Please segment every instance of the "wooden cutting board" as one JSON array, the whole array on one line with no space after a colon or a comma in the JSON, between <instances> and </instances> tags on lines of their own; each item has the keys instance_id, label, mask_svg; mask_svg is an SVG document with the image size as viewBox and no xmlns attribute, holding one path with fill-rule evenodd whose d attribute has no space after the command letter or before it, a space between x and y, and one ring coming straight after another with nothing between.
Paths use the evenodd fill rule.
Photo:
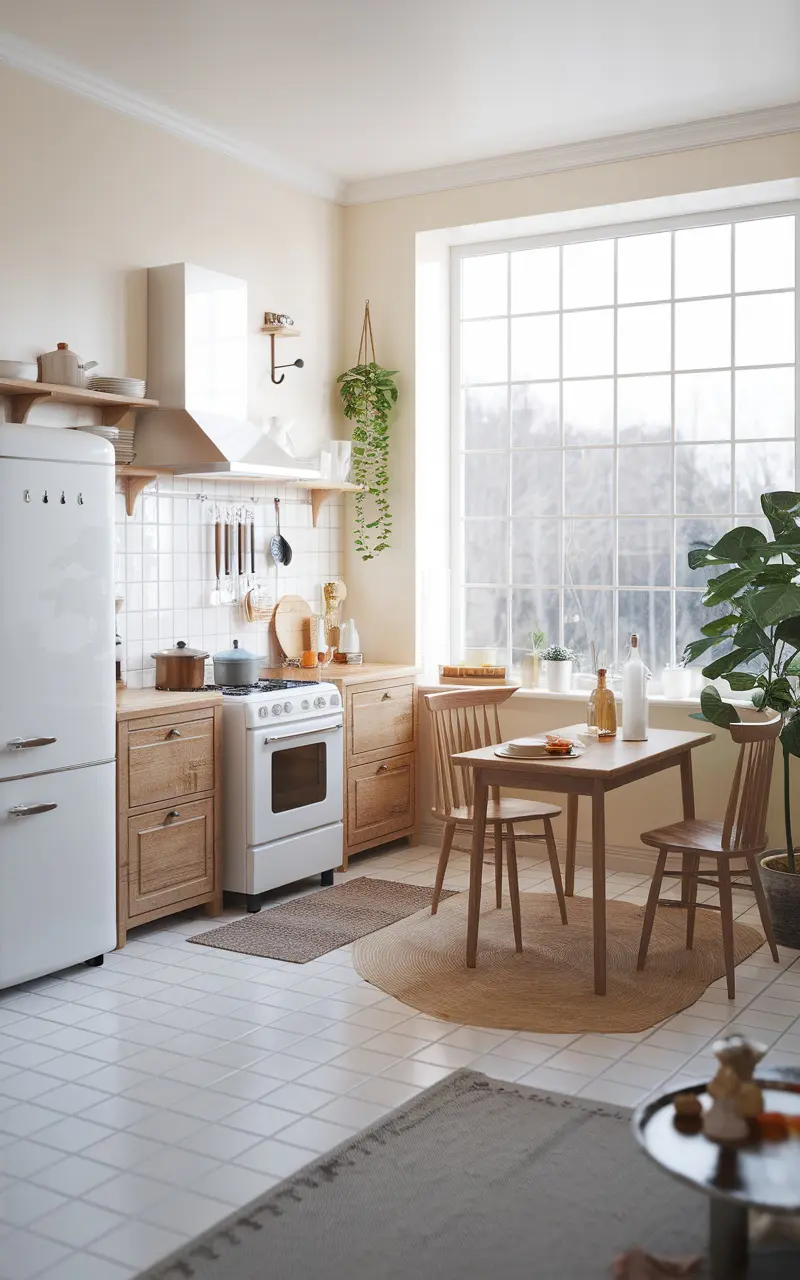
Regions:
<instances>
[{"instance_id":1,"label":"wooden cutting board","mask_svg":"<svg viewBox=\"0 0 800 1280\"><path fill-rule=\"evenodd\" d=\"M310 648L310 622L312 610L309 604L297 595L286 595L279 600L275 610L274 621L276 636L285 656L290 659L300 659L303 652Z\"/></svg>"}]
</instances>

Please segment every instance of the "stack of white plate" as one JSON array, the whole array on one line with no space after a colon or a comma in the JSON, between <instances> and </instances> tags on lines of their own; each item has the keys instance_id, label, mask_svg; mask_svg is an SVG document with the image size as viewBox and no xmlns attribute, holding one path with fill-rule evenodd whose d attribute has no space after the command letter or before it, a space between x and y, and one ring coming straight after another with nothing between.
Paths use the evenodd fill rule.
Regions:
<instances>
[{"instance_id":1,"label":"stack of white plate","mask_svg":"<svg viewBox=\"0 0 800 1280\"><path fill-rule=\"evenodd\" d=\"M503 748L503 754L511 758L526 759L541 757L547 755L547 744L544 738L527 737L514 740L501 744Z\"/></svg>"},{"instance_id":2,"label":"stack of white plate","mask_svg":"<svg viewBox=\"0 0 800 1280\"><path fill-rule=\"evenodd\" d=\"M110 394L134 398L144 398L146 391L146 384L144 380L133 378L120 378L100 376L93 376L88 379L88 384L89 389Z\"/></svg>"}]
</instances>

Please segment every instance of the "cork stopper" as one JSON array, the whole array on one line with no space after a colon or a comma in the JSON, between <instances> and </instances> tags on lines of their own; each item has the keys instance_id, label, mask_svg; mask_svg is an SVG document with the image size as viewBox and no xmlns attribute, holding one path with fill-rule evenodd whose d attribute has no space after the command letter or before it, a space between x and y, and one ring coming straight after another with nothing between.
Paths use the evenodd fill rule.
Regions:
<instances>
[{"instance_id":1,"label":"cork stopper","mask_svg":"<svg viewBox=\"0 0 800 1280\"><path fill-rule=\"evenodd\" d=\"M634 633L631 636L631 648L634 649L638 648L639 640L638 635Z\"/></svg>"}]
</instances>

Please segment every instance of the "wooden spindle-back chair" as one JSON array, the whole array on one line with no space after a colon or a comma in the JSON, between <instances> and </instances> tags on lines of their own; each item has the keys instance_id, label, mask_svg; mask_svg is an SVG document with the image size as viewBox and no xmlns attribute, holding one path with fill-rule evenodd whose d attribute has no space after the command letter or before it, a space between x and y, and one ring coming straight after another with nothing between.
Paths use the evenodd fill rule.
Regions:
<instances>
[{"instance_id":1,"label":"wooden spindle-back chair","mask_svg":"<svg viewBox=\"0 0 800 1280\"><path fill-rule=\"evenodd\" d=\"M762 924L774 961L779 959L756 857L767 847L766 816L772 778L774 754L782 723L780 716L770 720L744 721L730 725L730 735L740 748L725 816L721 822L691 819L643 833L641 838L644 843L658 848L659 854L647 903L637 967L644 968L657 905L678 906L678 902L658 899L663 876L683 878L689 887L684 901L687 911L686 946L692 948L697 907L720 911L728 993L731 1000L735 995L732 888L753 889ZM696 903L698 884L719 888L719 904ZM666 863L670 853L680 853L683 860L682 867L668 869ZM701 870L701 859L713 859L717 866ZM732 875L748 875L748 882L734 881ZM744 866L730 866L739 859Z\"/></svg>"},{"instance_id":2,"label":"wooden spindle-back chair","mask_svg":"<svg viewBox=\"0 0 800 1280\"><path fill-rule=\"evenodd\" d=\"M473 818L474 778L471 770L454 766L451 758L454 754L500 744L503 740L497 708L516 691L512 686L488 688L477 687L424 695L431 716L435 766L435 794L433 814L445 823L431 912L436 915L455 833L458 828L471 828ZM556 845L551 820L562 812L557 806L529 799L501 798L499 787L491 790L487 819L494 833L496 906L502 907L503 838L505 829L507 874L517 950L522 951L521 925L516 848L516 839L545 840L562 921L567 922L566 906ZM515 835L514 822L539 821L544 825L541 834Z\"/></svg>"}]
</instances>

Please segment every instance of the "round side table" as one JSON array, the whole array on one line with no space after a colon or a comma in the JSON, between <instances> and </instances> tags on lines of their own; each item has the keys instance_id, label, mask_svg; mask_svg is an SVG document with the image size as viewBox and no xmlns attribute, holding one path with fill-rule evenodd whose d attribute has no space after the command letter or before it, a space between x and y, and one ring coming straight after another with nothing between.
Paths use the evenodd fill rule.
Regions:
<instances>
[{"instance_id":1,"label":"round side table","mask_svg":"<svg viewBox=\"0 0 800 1280\"><path fill-rule=\"evenodd\" d=\"M774 1214L800 1214L800 1136L793 1134L783 1141L747 1141L729 1146L707 1140L701 1129L676 1118L673 1105L676 1093L697 1093L706 1109L712 1104L704 1083L675 1091L639 1106L632 1119L633 1133L648 1156L669 1174L709 1197L710 1219L710 1273L713 1280L738 1280L746 1276L748 1261L748 1210L753 1207ZM800 1073L790 1069L760 1072L757 1078L764 1091L765 1111L800 1115Z\"/></svg>"}]
</instances>

